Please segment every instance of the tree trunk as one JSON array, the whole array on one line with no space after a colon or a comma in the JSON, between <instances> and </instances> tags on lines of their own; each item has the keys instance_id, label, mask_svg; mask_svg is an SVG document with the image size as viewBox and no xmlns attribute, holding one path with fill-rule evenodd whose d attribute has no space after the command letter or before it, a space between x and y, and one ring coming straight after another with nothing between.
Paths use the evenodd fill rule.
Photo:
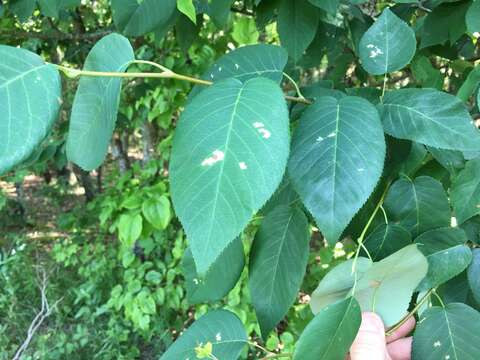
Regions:
<instances>
[{"instance_id":1,"label":"tree trunk","mask_svg":"<svg viewBox=\"0 0 480 360\"><path fill-rule=\"evenodd\" d=\"M77 179L80 184L84 189L85 193L86 201L89 202L93 200L95 196L95 188L93 184L92 178L90 176L89 172L86 171L82 169L76 165L73 165L73 171Z\"/></svg>"}]
</instances>

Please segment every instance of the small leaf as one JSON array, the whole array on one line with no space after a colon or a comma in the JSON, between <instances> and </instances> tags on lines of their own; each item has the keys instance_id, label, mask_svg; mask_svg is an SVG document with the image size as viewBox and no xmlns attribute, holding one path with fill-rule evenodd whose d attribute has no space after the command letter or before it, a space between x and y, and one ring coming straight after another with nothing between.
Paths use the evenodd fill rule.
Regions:
<instances>
[{"instance_id":1,"label":"small leaf","mask_svg":"<svg viewBox=\"0 0 480 360\"><path fill-rule=\"evenodd\" d=\"M440 227L446 227L450 225L451 214L447 196L440 182L430 177L422 176L412 180L408 178L401 178L394 183L389 190L385 199L384 207L390 220L400 225L411 232L412 236L415 237L428 230Z\"/></svg>"},{"instance_id":2,"label":"small leaf","mask_svg":"<svg viewBox=\"0 0 480 360\"><path fill-rule=\"evenodd\" d=\"M282 46L287 49L290 56L294 61L298 61L302 56L307 48L314 39L319 22L319 18L318 9L311 4L306 0L297 0L293 1L282 1L280 5L278 16L277 26Z\"/></svg>"},{"instance_id":3,"label":"small leaf","mask_svg":"<svg viewBox=\"0 0 480 360\"><path fill-rule=\"evenodd\" d=\"M399 70L409 64L415 54L416 48L416 40L414 32L407 24L393 13L390 9L386 8L378 19L365 33L360 41L359 48L359 55L364 69L371 74L376 75L380 75Z\"/></svg>"},{"instance_id":4,"label":"small leaf","mask_svg":"<svg viewBox=\"0 0 480 360\"><path fill-rule=\"evenodd\" d=\"M144 0L140 1L136 0L111 0L112 15L115 25L121 32L128 36L140 36L157 29L166 26L174 13L176 12L177 4L177 0Z\"/></svg>"},{"instance_id":5,"label":"small leaf","mask_svg":"<svg viewBox=\"0 0 480 360\"><path fill-rule=\"evenodd\" d=\"M194 97L183 112L175 133L170 166L170 175L172 199L176 212L185 229L199 274L204 274L231 241L239 235L251 218L271 196L282 180L288 155L289 145L289 125L287 108L282 91L272 80L260 77L243 83L232 78L218 82Z\"/></svg>"},{"instance_id":6,"label":"small leaf","mask_svg":"<svg viewBox=\"0 0 480 360\"><path fill-rule=\"evenodd\" d=\"M121 78L81 77L73 104L66 147L68 159L86 170L93 170L101 164L106 156L115 125L120 100ZM128 40L119 34L110 34L101 39L91 50L85 62L84 69L91 71L116 72L123 72L134 59L133 50Z\"/></svg>"},{"instance_id":7,"label":"small leaf","mask_svg":"<svg viewBox=\"0 0 480 360\"><path fill-rule=\"evenodd\" d=\"M407 230L400 226L395 224L385 224L379 226L365 239L364 244L374 261L380 260L390 255L413 242L410 234Z\"/></svg>"},{"instance_id":8,"label":"small leaf","mask_svg":"<svg viewBox=\"0 0 480 360\"><path fill-rule=\"evenodd\" d=\"M413 360L435 360L439 359L462 360L476 360L480 351L479 335L480 331L480 314L475 310L465 304L457 303L446 304L445 308L439 307L433 307L425 311L422 315L415 330L413 338Z\"/></svg>"},{"instance_id":9,"label":"small leaf","mask_svg":"<svg viewBox=\"0 0 480 360\"><path fill-rule=\"evenodd\" d=\"M304 276L308 259L310 234L307 218L299 208L280 205L266 215L255 237L250 255L249 274L249 287L253 303L260 325L262 337L266 339L268 334L286 314L296 298Z\"/></svg>"},{"instance_id":10,"label":"small leaf","mask_svg":"<svg viewBox=\"0 0 480 360\"><path fill-rule=\"evenodd\" d=\"M468 268L467 272L468 282L470 288L473 294L474 299L480 304L480 249L472 249L472 261Z\"/></svg>"},{"instance_id":11,"label":"small leaf","mask_svg":"<svg viewBox=\"0 0 480 360\"><path fill-rule=\"evenodd\" d=\"M8 5L11 12L17 16L20 22L25 22L33 13L36 7L36 1L34 0L11 0Z\"/></svg>"},{"instance_id":12,"label":"small leaf","mask_svg":"<svg viewBox=\"0 0 480 360\"><path fill-rule=\"evenodd\" d=\"M202 277L197 273L193 257L190 248L185 251L182 263L183 271L186 281L187 296L189 303L195 304L220 300L227 295L237 282L241 274L245 264L245 259L242 241L240 236L230 243L222 254L218 257L204 277Z\"/></svg>"},{"instance_id":13,"label":"small leaf","mask_svg":"<svg viewBox=\"0 0 480 360\"><path fill-rule=\"evenodd\" d=\"M225 360L237 360L247 341L247 337L243 325L236 315L226 310L215 310L209 312L193 323L167 350L161 357L160 360L196 359L198 354L196 348L202 347L211 350L211 355L218 359ZM211 342L211 347L206 345Z\"/></svg>"},{"instance_id":14,"label":"small leaf","mask_svg":"<svg viewBox=\"0 0 480 360\"><path fill-rule=\"evenodd\" d=\"M196 24L196 10L192 0L177 0L177 7L180 12L184 14L195 24Z\"/></svg>"},{"instance_id":15,"label":"small leaf","mask_svg":"<svg viewBox=\"0 0 480 360\"><path fill-rule=\"evenodd\" d=\"M474 0L468 9L466 15L466 24L468 32L472 34L476 32L480 32L480 1L478 0Z\"/></svg>"},{"instance_id":16,"label":"small leaf","mask_svg":"<svg viewBox=\"0 0 480 360\"><path fill-rule=\"evenodd\" d=\"M229 78L235 78L243 82L260 76L268 78L280 84L283 77L283 71L287 63L288 55L284 49L278 46L266 44L256 44L242 47L226 54L218 60L202 75L201 79L215 82ZM199 93L207 88L204 86L196 86L189 95L190 100Z\"/></svg>"},{"instance_id":17,"label":"small leaf","mask_svg":"<svg viewBox=\"0 0 480 360\"><path fill-rule=\"evenodd\" d=\"M340 360L345 358L356 336L361 324L361 315L360 306L354 298L351 297L327 307L320 311L304 330L300 338L297 342L293 358L295 360Z\"/></svg>"},{"instance_id":18,"label":"small leaf","mask_svg":"<svg viewBox=\"0 0 480 360\"><path fill-rule=\"evenodd\" d=\"M468 246L466 246L467 238L465 232L459 228L440 228L425 232L416 238L415 241L418 245L419 250L426 256L429 266L427 274L418 287L419 291L425 291L437 286L451 279L465 270L472 260L472 253Z\"/></svg>"},{"instance_id":19,"label":"small leaf","mask_svg":"<svg viewBox=\"0 0 480 360\"><path fill-rule=\"evenodd\" d=\"M463 103L455 96L432 89L402 89L389 92L385 95L383 105L379 106L385 131L392 136L402 139L407 139L438 148L463 151L472 150L480 151L480 133L473 124L471 117Z\"/></svg>"},{"instance_id":20,"label":"small leaf","mask_svg":"<svg viewBox=\"0 0 480 360\"><path fill-rule=\"evenodd\" d=\"M24 49L0 45L0 55L1 59L0 66L0 110L2 114L0 120L0 175L10 170L15 166L25 160L36 150L47 135L57 118L61 103L61 83L59 73L53 65L47 64L39 56Z\"/></svg>"},{"instance_id":21,"label":"small leaf","mask_svg":"<svg viewBox=\"0 0 480 360\"><path fill-rule=\"evenodd\" d=\"M130 214L122 214L119 220L118 226L119 236L122 243L128 247L132 247L137 239L138 240L141 234L143 226L142 225L143 221L141 215L137 214L136 215Z\"/></svg>"},{"instance_id":22,"label":"small leaf","mask_svg":"<svg viewBox=\"0 0 480 360\"><path fill-rule=\"evenodd\" d=\"M385 141L378 114L374 106L362 98L354 97L345 97L338 100L332 97L321 97L305 110L295 131L292 143L292 153L289 161L288 172L294 186L308 210L312 213L322 233L330 244L335 244L350 221L371 194L381 175L385 154Z\"/></svg>"},{"instance_id":23,"label":"small leaf","mask_svg":"<svg viewBox=\"0 0 480 360\"><path fill-rule=\"evenodd\" d=\"M81 1L79 0L38 0L38 2L41 12L46 16L58 18L60 11L68 8L72 8L80 5Z\"/></svg>"},{"instance_id":24,"label":"small leaf","mask_svg":"<svg viewBox=\"0 0 480 360\"><path fill-rule=\"evenodd\" d=\"M218 28L222 28L228 20L231 11L231 7L235 0L210 0L208 12L209 15L212 19L214 23Z\"/></svg>"},{"instance_id":25,"label":"small leaf","mask_svg":"<svg viewBox=\"0 0 480 360\"><path fill-rule=\"evenodd\" d=\"M259 32L257 31L256 24L253 18L246 17L242 17L235 21L233 26L232 37L239 45L254 44L258 42Z\"/></svg>"},{"instance_id":26,"label":"small leaf","mask_svg":"<svg viewBox=\"0 0 480 360\"><path fill-rule=\"evenodd\" d=\"M152 198L145 201L142 205L142 211L145 217L151 225L152 224L157 230L165 230L169 223L171 218L170 203L166 196L161 196L157 198Z\"/></svg>"},{"instance_id":27,"label":"small leaf","mask_svg":"<svg viewBox=\"0 0 480 360\"><path fill-rule=\"evenodd\" d=\"M328 13L335 15L337 12L338 8L340 4L340 0L309 0L310 3L324 10Z\"/></svg>"},{"instance_id":28,"label":"small leaf","mask_svg":"<svg viewBox=\"0 0 480 360\"><path fill-rule=\"evenodd\" d=\"M461 224L476 215L480 214L480 157L467 162L465 167L453 180L451 188L451 199L455 214L458 224Z\"/></svg>"}]
</instances>

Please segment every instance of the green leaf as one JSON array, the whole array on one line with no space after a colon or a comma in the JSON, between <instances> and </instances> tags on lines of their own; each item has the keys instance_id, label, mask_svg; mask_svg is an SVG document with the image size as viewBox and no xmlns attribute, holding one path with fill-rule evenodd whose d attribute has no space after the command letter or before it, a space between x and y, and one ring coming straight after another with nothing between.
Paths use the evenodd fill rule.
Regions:
<instances>
[{"instance_id":1,"label":"green leaf","mask_svg":"<svg viewBox=\"0 0 480 360\"><path fill-rule=\"evenodd\" d=\"M424 233L417 237L415 241L420 251L424 254L428 261L429 266L427 276L422 281L419 286L419 291L425 291L437 286L449 280L465 270L472 260L472 255L470 249L466 244L468 240L464 231L459 228L447 228L449 227L431 230Z\"/></svg>"},{"instance_id":2,"label":"green leaf","mask_svg":"<svg viewBox=\"0 0 480 360\"><path fill-rule=\"evenodd\" d=\"M282 180L289 151L289 128L288 113L282 90L271 80L260 77L243 82L232 78L218 82L194 97L183 112L174 137L170 170L171 192L175 210L186 231L198 272L204 274L226 247L244 228L252 217L271 196Z\"/></svg>"},{"instance_id":3,"label":"green leaf","mask_svg":"<svg viewBox=\"0 0 480 360\"><path fill-rule=\"evenodd\" d=\"M473 124L471 117L463 103L455 96L432 89L402 89L388 92L384 98L383 105L379 106L382 117L385 132L395 137L414 141L438 148L467 151L472 150L480 150L480 134Z\"/></svg>"},{"instance_id":4,"label":"green leaf","mask_svg":"<svg viewBox=\"0 0 480 360\"><path fill-rule=\"evenodd\" d=\"M253 18L247 17L242 17L235 21L233 26L232 37L239 45L254 44L258 42L259 32L257 31L256 24Z\"/></svg>"},{"instance_id":5,"label":"green leaf","mask_svg":"<svg viewBox=\"0 0 480 360\"><path fill-rule=\"evenodd\" d=\"M262 209L262 213L265 215L274 210L277 206L282 205L294 206L298 202L300 201L298 194L295 191L287 174L285 174L284 178L272 197L268 201Z\"/></svg>"},{"instance_id":6,"label":"green leaf","mask_svg":"<svg viewBox=\"0 0 480 360\"><path fill-rule=\"evenodd\" d=\"M170 203L166 196L161 196L157 198L152 198L145 201L142 205L142 211L145 217L151 225L157 229L162 230L166 229L169 223L171 218Z\"/></svg>"},{"instance_id":7,"label":"green leaf","mask_svg":"<svg viewBox=\"0 0 480 360\"><path fill-rule=\"evenodd\" d=\"M118 225L119 237L123 244L128 247L132 247L137 239L138 240L141 234L143 226L143 221L141 215L137 214L124 214L120 216Z\"/></svg>"},{"instance_id":8,"label":"green leaf","mask_svg":"<svg viewBox=\"0 0 480 360\"><path fill-rule=\"evenodd\" d=\"M304 330L300 338L297 342L293 358L295 360L340 360L344 359L358 332L361 322L361 317L360 306L354 298L351 297L327 307L320 311Z\"/></svg>"},{"instance_id":9,"label":"green leaf","mask_svg":"<svg viewBox=\"0 0 480 360\"><path fill-rule=\"evenodd\" d=\"M478 0L474 0L468 9L466 15L466 24L468 32L471 33L480 32L480 1Z\"/></svg>"},{"instance_id":10,"label":"green leaf","mask_svg":"<svg viewBox=\"0 0 480 360\"><path fill-rule=\"evenodd\" d=\"M211 0L209 6L208 14L212 19L214 23L218 28L222 28L228 20L230 13L231 7L235 0Z\"/></svg>"},{"instance_id":11,"label":"green leaf","mask_svg":"<svg viewBox=\"0 0 480 360\"><path fill-rule=\"evenodd\" d=\"M373 264L358 281L354 296L358 301L363 311L370 311L378 313L382 318L387 327L392 326L401 320L407 313L411 298L420 281L427 275L428 263L426 259L418 249L416 245L409 245L386 258Z\"/></svg>"},{"instance_id":12,"label":"green leaf","mask_svg":"<svg viewBox=\"0 0 480 360\"><path fill-rule=\"evenodd\" d=\"M282 1L279 9L277 25L279 35L282 46L287 49L290 56L294 61L298 61L302 56L307 48L313 40L315 36L319 21L318 9L305 0L296 0L294 1Z\"/></svg>"},{"instance_id":13,"label":"green leaf","mask_svg":"<svg viewBox=\"0 0 480 360\"><path fill-rule=\"evenodd\" d=\"M192 0L177 0L177 7L180 12L184 14L195 24L196 24L196 10Z\"/></svg>"},{"instance_id":14,"label":"green leaf","mask_svg":"<svg viewBox=\"0 0 480 360\"><path fill-rule=\"evenodd\" d=\"M380 260L390 255L404 247L412 243L412 239L410 233L402 227L398 225L389 223L391 224L384 224L379 226L365 239L364 244L368 251L374 261Z\"/></svg>"},{"instance_id":15,"label":"green leaf","mask_svg":"<svg viewBox=\"0 0 480 360\"><path fill-rule=\"evenodd\" d=\"M17 16L20 22L25 22L33 13L36 7L36 1L34 0L11 0L13 1L9 1L9 8L11 12Z\"/></svg>"},{"instance_id":16,"label":"green leaf","mask_svg":"<svg viewBox=\"0 0 480 360\"><path fill-rule=\"evenodd\" d=\"M333 15L336 15L338 8L340 4L340 0L309 0L309 2L315 6L320 8Z\"/></svg>"},{"instance_id":17,"label":"green leaf","mask_svg":"<svg viewBox=\"0 0 480 360\"><path fill-rule=\"evenodd\" d=\"M235 78L244 83L249 80L260 76L268 78L280 84L283 77L283 71L287 63L288 55L285 49L278 46L263 44L244 46L226 54L218 60L202 75L201 79L217 82L224 79L231 78ZM189 95L190 100L207 87L204 86L196 86Z\"/></svg>"},{"instance_id":18,"label":"green leaf","mask_svg":"<svg viewBox=\"0 0 480 360\"><path fill-rule=\"evenodd\" d=\"M385 155L385 141L378 113L373 105L359 97L345 97L339 100L332 97L321 97L303 113L293 138L291 155L288 168L290 178L303 202L314 217L322 233L330 244L334 244L355 214L370 196L382 172Z\"/></svg>"},{"instance_id":19,"label":"green leaf","mask_svg":"<svg viewBox=\"0 0 480 360\"><path fill-rule=\"evenodd\" d=\"M47 64L37 55L26 50L18 48L0 45L0 105L2 115L0 119L0 174L7 172L15 166L25 160L36 150L47 135L50 129L57 118L61 102L61 83L59 73L53 65Z\"/></svg>"},{"instance_id":20,"label":"green leaf","mask_svg":"<svg viewBox=\"0 0 480 360\"><path fill-rule=\"evenodd\" d=\"M111 0L112 15L115 25L121 32L128 36L139 36L167 25L172 15L176 10L176 0L145 0L141 1L135 0Z\"/></svg>"},{"instance_id":21,"label":"green leaf","mask_svg":"<svg viewBox=\"0 0 480 360\"><path fill-rule=\"evenodd\" d=\"M427 88L434 88L440 91L443 87L445 77L442 74L439 69L435 68L430 61L426 56L417 56L411 64L411 68L413 75L416 80L422 87Z\"/></svg>"},{"instance_id":22,"label":"green leaf","mask_svg":"<svg viewBox=\"0 0 480 360\"><path fill-rule=\"evenodd\" d=\"M189 303L195 304L220 300L227 295L237 282L241 274L245 264L245 259L242 241L240 237L238 237L228 245L224 252L218 257L204 277L199 276L197 272L191 250L187 249L184 255L183 262L183 270L186 281L187 296Z\"/></svg>"},{"instance_id":23,"label":"green leaf","mask_svg":"<svg viewBox=\"0 0 480 360\"><path fill-rule=\"evenodd\" d=\"M475 310L465 304L457 303L452 303L445 306L445 308L439 307L433 307L425 311L422 315L414 333L413 340L413 360L435 360L439 359L460 360L476 360L480 351L480 314Z\"/></svg>"},{"instance_id":24,"label":"green leaf","mask_svg":"<svg viewBox=\"0 0 480 360\"><path fill-rule=\"evenodd\" d=\"M458 224L461 224L476 215L480 214L480 157L467 162L465 167L453 180L451 188L451 198L452 204Z\"/></svg>"},{"instance_id":25,"label":"green leaf","mask_svg":"<svg viewBox=\"0 0 480 360\"><path fill-rule=\"evenodd\" d=\"M72 8L80 5L81 0L38 0L41 12L46 16L58 18L60 11L68 8Z\"/></svg>"},{"instance_id":26,"label":"green leaf","mask_svg":"<svg viewBox=\"0 0 480 360\"><path fill-rule=\"evenodd\" d=\"M119 105L122 80L119 78L81 77L73 104L67 143L67 158L86 170L93 170L101 164L106 156L115 125ZM104 37L92 48L85 62L84 70L110 72L123 72L134 59L133 50L128 40L119 34L112 34Z\"/></svg>"},{"instance_id":27,"label":"green leaf","mask_svg":"<svg viewBox=\"0 0 480 360\"><path fill-rule=\"evenodd\" d=\"M324 276L311 296L310 305L312 312L315 314L319 312L325 307L338 301L345 299L351 291L355 282L355 277L360 278L371 268L373 262L367 258L359 257L355 266L355 273L352 273L353 259L346 260L333 268Z\"/></svg>"},{"instance_id":28,"label":"green leaf","mask_svg":"<svg viewBox=\"0 0 480 360\"><path fill-rule=\"evenodd\" d=\"M359 48L359 55L364 69L371 74L376 75L380 75L399 70L409 64L415 54L416 48L416 40L414 32L409 25L399 18L393 12L386 8L377 20L365 33L360 41Z\"/></svg>"},{"instance_id":29,"label":"green leaf","mask_svg":"<svg viewBox=\"0 0 480 360\"><path fill-rule=\"evenodd\" d=\"M450 172L450 174L454 175L458 174L456 173L465 166L465 160L462 152L454 150L436 149L438 148L428 147L428 150L437 162Z\"/></svg>"},{"instance_id":30,"label":"green leaf","mask_svg":"<svg viewBox=\"0 0 480 360\"><path fill-rule=\"evenodd\" d=\"M161 357L160 360L198 359L194 348L205 345L208 343L212 343L212 353L217 359L226 360L237 360L247 341L247 337L243 325L236 315L226 310L215 310L209 312L193 323L168 349Z\"/></svg>"},{"instance_id":31,"label":"green leaf","mask_svg":"<svg viewBox=\"0 0 480 360\"><path fill-rule=\"evenodd\" d=\"M310 234L308 221L303 211L296 207L280 205L266 215L255 237L250 255L249 274L249 287L252 300L260 325L262 337L266 339L268 334L286 314L296 298L304 276L308 259Z\"/></svg>"},{"instance_id":32,"label":"green leaf","mask_svg":"<svg viewBox=\"0 0 480 360\"><path fill-rule=\"evenodd\" d=\"M474 299L480 304L480 249L472 249L472 261L468 268L467 272L468 282L470 288L473 294Z\"/></svg>"},{"instance_id":33,"label":"green leaf","mask_svg":"<svg viewBox=\"0 0 480 360\"><path fill-rule=\"evenodd\" d=\"M440 227L446 227L450 225L451 214L448 201L447 196L440 182L430 177L424 176L420 176L412 180L408 178L401 178L394 183L389 190L385 199L384 207L390 220L397 223L412 233L413 238L428 230Z\"/></svg>"}]
</instances>

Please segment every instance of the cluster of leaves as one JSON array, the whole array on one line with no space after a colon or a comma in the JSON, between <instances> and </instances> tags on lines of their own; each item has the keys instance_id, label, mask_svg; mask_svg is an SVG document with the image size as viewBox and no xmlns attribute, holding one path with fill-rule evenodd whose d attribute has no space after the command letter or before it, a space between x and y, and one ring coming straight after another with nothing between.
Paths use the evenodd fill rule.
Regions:
<instances>
[{"instance_id":1,"label":"cluster of leaves","mask_svg":"<svg viewBox=\"0 0 480 360\"><path fill-rule=\"evenodd\" d=\"M411 316L410 306L422 319L414 333L413 358L474 359L479 350L475 337L480 328L478 308L480 259L476 247L479 242L480 219L480 135L472 116L478 114L478 46L480 9L478 1L405 0L373 5L363 0L244 1L239 9L234 1L111 1L112 16L118 31L133 38L153 31L160 39L169 28L186 19L189 28L198 26L206 13L220 29L228 22L231 7L249 17L233 29L238 42L248 43L275 22L281 46L261 44L240 47L223 55L198 79L179 74L162 65L137 59L128 38L116 33L101 38L90 51L82 70L45 63L42 58L24 49L0 45L0 96L0 107L6 111L0 127L0 172L7 172L30 157L56 121L62 102L60 72L80 80L72 106L66 150L68 160L90 171L104 162L115 126L123 77L156 77L196 82L176 127L169 162L169 190L175 212L189 240L183 263L190 304L216 301L225 297L239 280L246 264L241 235L257 214L262 218L248 257L248 285L263 339L281 322L296 299L307 269L313 225L319 230L329 247L350 236L358 245L351 258L331 270L312 294L310 306L316 315L306 327L295 348L293 359L344 359L361 323L361 311L377 311L389 328ZM204 314L179 337L160 359L197 358L238 359L249 340L241 320L231 311L216 309ZM165 184L156 184L108 205L101 218L112 220L124 247L122 262L128 267L133 255L129 251L144 235L148 240L169 224L171 211ZM155 302L163 299L137 283L130 286L144 295L131 298L117 287L109 306L122 308L139 329L148 328ZM281 87L286 71L306 86L300 90L294 81L298 97L285 93ZM127 72L127 67L147 64L162 70L152 74ZM146 266L137 270L151 282L161 279ZM321 72L324 81L309 82L315 73Z\"/></svg>"}]
</instances>

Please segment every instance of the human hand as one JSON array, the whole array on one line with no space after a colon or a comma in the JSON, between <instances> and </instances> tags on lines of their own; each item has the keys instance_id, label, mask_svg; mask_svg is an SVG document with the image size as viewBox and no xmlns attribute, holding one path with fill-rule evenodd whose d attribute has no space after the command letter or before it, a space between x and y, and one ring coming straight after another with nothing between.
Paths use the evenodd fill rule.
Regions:
<instances>
[{"instance_id":1,"label":"human hand","mask_svg":"<svg viewBox=\"0 0 480 360\"><path fill-rule=\"evenodd\" d=\"M415 319L412 317L390 336L386 337L384 324L380 317L374 313L366 312L362 314L362 322L358 333L354 342L351 347L348 360L411 360L412 337L406 337L412 331L415 326Z\"/></svg>"}]
</instances>

